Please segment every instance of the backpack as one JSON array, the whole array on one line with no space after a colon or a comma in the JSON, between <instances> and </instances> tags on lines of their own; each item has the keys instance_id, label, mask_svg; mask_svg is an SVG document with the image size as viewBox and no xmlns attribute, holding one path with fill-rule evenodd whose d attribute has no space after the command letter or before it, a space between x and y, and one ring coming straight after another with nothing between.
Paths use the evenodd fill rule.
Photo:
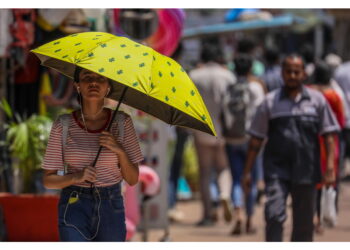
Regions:
<instances>
[{"instance_id":1,"label":"backpack","mask_svg":"<svg viewBox=\"0 0 350 250\"><path fill-rule=\"evenodd\" d=\"M249 103L252 102L248 82L236 82L238 83L228 85L223 97L223 105L222 120L223 136L227 138L241 138L246 135L247 123L247 114Z\"/></svg>"},{"instance_id":2,"label":"backpack","mask_svg":"<svg viewBox=\"0 0 350 250\"><path fill-rule=\"evenodd\" d=\"M68 165L65 163L64 158L64 152L66 147L67 141L69 124L71 119L71 114L64 114L59 117L59 119L62 125L62 160L64 164L64 169L62 170L57 171L58 176L59 175L64 175L69 172L68 171ZM118 112L116 116L116 118L118 125L118 137L120 138L119 142L123 144L124 132L124 124L125 116L124 112Z\"/></svg>"}]
</instances>

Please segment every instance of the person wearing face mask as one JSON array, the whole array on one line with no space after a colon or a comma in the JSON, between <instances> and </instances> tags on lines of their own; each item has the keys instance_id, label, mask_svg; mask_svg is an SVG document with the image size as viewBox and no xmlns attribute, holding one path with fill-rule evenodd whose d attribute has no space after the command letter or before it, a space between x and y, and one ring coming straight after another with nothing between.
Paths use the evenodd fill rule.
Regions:
<instances>
[{"instance_id":1,"label":"person wearing face mask","mask_svg":"<svg viewBox=\"0 0 350 250\"><path fill-rule=\"evenodd\" d=\"M60 118L53 123L42 167L44 171L43 183L47 189L62 189L58 209L58 221L60 241L125 241L126 235L125 215L123 199L121 192L121 181L125 180L129 185L135 185L138 181L139 170L138 165L143 159L131 117L122 112L118 112L123 116L122 125L118 124L118 119L114 120L109 131L105 131L112 117L112 110L104 107L104 100L111 91L112 86L108 78L88 70L77 67L74 75L75 87L77 91L81 109L73 111L69 116L67 139L64 143L62 133L64 126ZM95 166L93 165L99 146L103 147ZM66 165L66 171L62 171ZM122 127L124 132L120 131Z\"/></svg>"},{"instance_id":2,"label":"person wearing face mask","mask_svg":"<svg viewBox=\"0 0 350 250\"><path fill-rule=\"evenodd\" d=\"M252 179L251 170L257 155L264 141L267 141L264 152L263 159L265 190L266 199L265 208L265 241L283 241L283 225L287 217L286 211L287 207L286 203L288 195L292 196L293 229L291 239L293 241L313 241L313 217L315 208L316 184L322 180L327 186L335 183L334 164L334 136L340 129L337 120L323 95L317 91L304 86L302 82L306 79L305 64L300 55L289 55L282 62L282 76L284 83L282 87L269 93L258 108L248 132L251 136L249 143L247 156L243 173L242 184L246 193L250 191ZM321 174L319 136L324 138L326 153L326 168L323 175Z\"/></svg>"}]
</instances>

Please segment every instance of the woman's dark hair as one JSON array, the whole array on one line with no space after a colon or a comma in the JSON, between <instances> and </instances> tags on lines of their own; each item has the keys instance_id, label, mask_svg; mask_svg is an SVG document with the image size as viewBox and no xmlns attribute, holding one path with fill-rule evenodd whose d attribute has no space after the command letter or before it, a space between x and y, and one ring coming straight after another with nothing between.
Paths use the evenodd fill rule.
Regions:
<instances>
[{"instance_id":1,"label":"woman's dark hair","mask_svg":"<svg viewBox=\"0 0 350 250\"><path fill-rule=\"evenodd\" d=\"M250 55L246 54L238 54L234 59L235 71L238 76L247 76L251 70L253 62L252 58Z\"/></svg>"},{"instance_id":2,"label":"woman's dark hair","mask_svg":"<svg viewBox=\"0 0 350 250\"><path fill-rule=\"evenodd\" d=\"M78 66L75 67L74 76L74 82L78 83L79 81L79 76L80 72L84 69Z\"/></svg>"},{"instance_id":3,"label":"woman's dark hair","mask_svg":"<svg viewBox=\"0 0 350 250\"><path fill-rule=\"evenodd\" d=\"M315 64L315 69L313 75L313 80L315 84L324 85L328 85L330 82L332 75L332 71L330 66L328 65L323 61L320 61Z\"/></svg>"}]
</instances>

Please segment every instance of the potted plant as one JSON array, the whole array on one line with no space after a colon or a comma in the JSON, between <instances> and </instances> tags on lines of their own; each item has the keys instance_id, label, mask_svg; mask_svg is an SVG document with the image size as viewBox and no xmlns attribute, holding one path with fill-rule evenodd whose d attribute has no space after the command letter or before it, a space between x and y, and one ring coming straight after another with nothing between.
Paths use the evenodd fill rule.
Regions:
<instances>
[{"instance_id":1,"label":"potted plant","mask_svg":"<svg viewBox=\"0 0 350 250\"><path fill-rule=\"evenodd\" d=\"M17 169L21 172L23 185L23 192L27 193L33 191L34 183L33 175L40 168L47 143L52 124L52 120L47 117L34 114L27 118L14 113L6 100L2 99L0 103L0 107L5 113L8 119L8 122L4 124L6 132L6 140L5 142L9 147L10 152L13 159L13 168Z\"/></svg>"}]
</instances>

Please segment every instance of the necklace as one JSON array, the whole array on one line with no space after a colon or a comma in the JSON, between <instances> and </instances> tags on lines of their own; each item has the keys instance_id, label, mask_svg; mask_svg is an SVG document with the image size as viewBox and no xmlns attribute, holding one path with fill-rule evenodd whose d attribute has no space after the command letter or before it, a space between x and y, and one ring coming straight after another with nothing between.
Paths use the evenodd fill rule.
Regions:
<instances>
[{"instance_id":1,"label":"necklace","mask_svg":"<svg viewBox=\"0 0 350 250\"><path fill-rule=\"evenodd\" d=\"M83 112L81 110L81 116L84 126L86 133L88 133L87 127L85 121Z\"/></svg>"},{"instance_id":2,"label":"necklace","mask_svg":"<svg viewBox=\"0 0 350 250\"><path fill-rule=\"evenodd\" d=\"M85 120L83 112L81 112L81 117L84 125L85 131L87 137L91 137L88 131ZM89 147L89 153L90 157L89 157L91 162L93 162L93 156L92 147ZM91 138L88 140L90 141L89 143L91 146ZM93 187L93 184L91 184L91 187Z\"/></svg>"},{"instance_id":3,"label":"necklace","mask_svg":"<svg viewBox=\"0 0 350 250\"><path fill-rule=\"evenodd\" d=\"M83 114L83 110L81 110L82 116L93 118L95 118L103 111L104 107L102 105L102 108L96 113L92 115Z\"/></svg>"}]
</instances>

